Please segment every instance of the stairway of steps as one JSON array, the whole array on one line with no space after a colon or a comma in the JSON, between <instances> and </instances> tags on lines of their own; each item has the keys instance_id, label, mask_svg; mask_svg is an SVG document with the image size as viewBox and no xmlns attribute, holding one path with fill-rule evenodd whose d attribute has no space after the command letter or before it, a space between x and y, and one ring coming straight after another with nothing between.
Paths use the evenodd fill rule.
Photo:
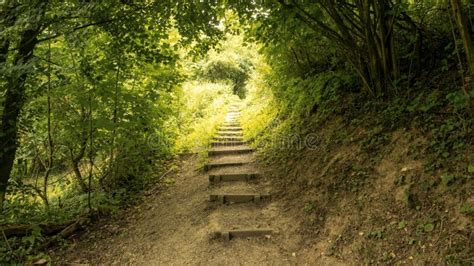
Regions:
<instances>
[{"instance_id":1,"label":"stairway of steps","mask_svg":"<svg viewBox=\"0 0 474 266\"><path fill-rule=\"evenodd\" d=\"M270 227L268 219L262 219L262 215L259 209L262 205L271 200L271 195L258 185L261 175L255 166L254 149L248 146L247 142L243 140L242 128L240 122L240 113L238 104L230 107L224 122L220 126L216 135L211 143L211 147L208 151L209 161L204 167L208 174L211 191L209 197L209 201L214 204L223 209L219 214L217 218L220 228L214 233L216 237L226 241L236 238L270 237L274 231ZM238 215L236 215L234 205L243 205L239 210Z\"/></svg>"}]
</instances>

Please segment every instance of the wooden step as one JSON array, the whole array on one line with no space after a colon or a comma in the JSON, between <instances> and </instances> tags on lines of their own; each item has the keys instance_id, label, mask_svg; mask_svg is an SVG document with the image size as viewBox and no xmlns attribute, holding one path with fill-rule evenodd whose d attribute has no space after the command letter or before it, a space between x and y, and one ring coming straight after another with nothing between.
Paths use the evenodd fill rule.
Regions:
<instances>
[{"instance_id":1,"label":"wooden step","mask_svg":"<svg viewBox=\"0 0 474 266\"><path fill-rule=\"evenodd\" d=\"M243 137L239 136L218 136L213 138L214 141L243 141Z\"/></svg>"},{"instance_id":2,"label":"wooden step","mask_svg":"<svg viewBox=\"0 0 474 266\"><path fill-rule=\"evenodd\" d=\"M271 236L269 235L273 234L274 230L270 229L242 229L238 230L226 230L215 232L214 237L216 238L220 238L225 241L228 241L234 238L241 238L258 237Z\"/></svg>"},{"instance_id":3,"label":"wooden step","mask_svg":"<svg viewBox=\"0 0 474 266\"><path fill-rule=\"evenodd\" d=\"M204 170L207 171L208 171L214 168L224 167L237 166L241 166L249 163L247 162L224 162L214 163L210 162L212 163L208 163L204 166Z\"/></svg>"},{"instance_id":4,"label":"wooden step","mask_svg":"<svg viewBox=\"0 0 474 266\"><path fill-rule=\"evenodd\" d=\"M248 181L256 179L260 177L260 174L256 173L250 173L248 174L231 174L213 175L209 175L209 182L212 183L222 182L241 181Z\"/></svg>"},{"instance_id":5,"label":"wooden step","mask_svg":"<svg viewBox=\"0 0 474 266\"><path fill-rule=\"evenodd\" d=\"M264 200L268 199L271 196L267 194L211 194L210 196L210 200L211 202L215 201L221 203L221 204L230 203L245 203L250 202L259 203Z\"/></svg>"},{"instance_id":6,"label":"wooden step","mask_svg":"<svg viewBox=\"0 0 474 266\"><path fill-rule=\"evenodd\" d=\"M220 146L220 147L225 146L229 146L227 147L233 146L244 145L248 143L244 141L226 141L224 142L211 142L211 146L215 147Z\"/></svg>"},{"instance_id":7,"label":"wooden step","mask_svg":"<svg viewBox=\"0 0 474 266\"><path fill-rule=\"evenodd\" d=\"M217 136L243 136L242 132L240 131L236 132L232 132L218 131L217 134Z\"/></svg>"},{"instance_id":8,"label":"wooden step","mask_svg":"<svg viewBox=\"0 0 474 266\"><path fill-rule=\"evenodd\" d=\"M225 127L232 127L241 128L241 125L238 123L224 123L220 126Z\"/></svg>"},{"instance_id":9,"label":"wooden step","mask_svg":"<svg viewBox=\"0 0 474 266\"><path fill-rule=\"evenodd\" d=\"M238 149L219 150L212 150L212 149L208 151L208 156L224 155L235 154L240 154L251 153L255 151L255 149L248 147L244 147L246 148Z\"/></svg>"},{"instance_id":10,"label":"wooden step","mask_svg":"<svg viewBox=\"0 0 474 266\"><path fill-rule=\"evenodd\" d=\"M242 127L224 127L223 126L219 127L220 132L221 131L234 132L240 132L242 131Z\"/></svg>"}]
</instances>

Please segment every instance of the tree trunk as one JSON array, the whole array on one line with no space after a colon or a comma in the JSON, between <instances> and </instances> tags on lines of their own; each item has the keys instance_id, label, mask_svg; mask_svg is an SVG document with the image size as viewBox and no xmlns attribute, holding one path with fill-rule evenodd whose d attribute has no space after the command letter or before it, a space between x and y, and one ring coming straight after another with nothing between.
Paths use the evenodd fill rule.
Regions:
<instances>
[{"instance_id":1,"label":"tree trunk","mask_svg":"<svg viewBox=\"0 0 474 266\"><path fill-rule=\"evenodd\" d=\"M471 94L473 93L474 73L474 50L473 41L470 34L468 23L468 19L465 13L462 12L462 4L460 0L450 0L453 8L454 15L463 43L468 65L470 76L470 89L465 89L467 94ZM472 112L473 111L474 105L474 97L471 95L470 98L469 106Z\"/></svg>"},{"instance_id":2,"label":"tree trunk","mask_svg":"<svg viewBox=\"0 0 474 266\"><path fill-rule=\"evenodd\" d=\"M77 221L67 221L67 222L60 224L48 223L44 223L31 225L27 224L9 225L4 225L0 227L0 231L3 231L6 237L25 236L30 234L36 228L40 228L43 235L53 235L59 232L70 225L75 223Z\"/></svg>"},{"instance_id":3,"label":"tree trunk","mask_svg":"<svg viewBox=\"0 0 474 266\"><path fill-rule=\"evenodd\" d=\"M13 165L16 151L18 146L17 141L17 124L20 112L24 104L25 92L24 84L27 78L28 74L24 72L17 76L9 77L7 81L7 87L5 100L3 104L3 111L1 123L0 140L0 212L1 212L6 193L8 182ZM13 63L17 66L29 63L32 57L34 49L37 43L37 37L40 31L40 26L38 22L35 28L24 31L21 35L18 52Z\"/></svg>"},{"instance_id":4,"label":"tree trunk","mask_svg":"<svg viewBox=\"0 0 474 266\"><path fill-rule=\"evenodd\" d=\"M71 156L71 163L76 179L78 182L83 192L86 193L89 191L88 186L85 181L80 170L79 165L80 161L82 160L85 155L85 153L87 142L88 139L86 134L83 134L83 139L80 144L80 149L79 154L76 155L78 156L74 156L72 147L70 150Z\"/></svg>"},{"instance_id":5,"label":"tree trunk","mask_svg":"<svg viewBox=\"0 0 474 266\"><path fill-rule=\"evenodd\" d=\"M379 0L376 5L373 6L376 11L378 24L378 37L379 55L381 60L382 70L382 76L384 85L387 89L396 77L395 69L397 68L394 61L393 40L393 24L394 16L390 14L391 8L388 3L384 0Z\"/></svg>"}]
</instances>

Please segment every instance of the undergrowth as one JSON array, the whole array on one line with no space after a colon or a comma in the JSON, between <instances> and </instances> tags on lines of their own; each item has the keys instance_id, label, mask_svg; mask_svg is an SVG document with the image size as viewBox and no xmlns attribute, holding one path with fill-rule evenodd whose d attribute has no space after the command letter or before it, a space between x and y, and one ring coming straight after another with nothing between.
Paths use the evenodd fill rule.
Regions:
<instances>
[{"instance_id":1,"label":"undergrowth","mask_svg":"<svg viewBox=\"0 0 474 266\"><path fill-rule=\"evenodd\" d=\"M367 249L358 250L358 256L368 263L396 262L402 259L395 253L410 254L420 246L439 240L442 244L436 251L445 263L463 264L473 260L473 248L461 249L471 245L468 238L463 239L462 235L473 228L474 221L471 210L474 206L471 191L474 187L474 159L473 155L474 131L474 117L469 113L464 96L455 84L441 81L444 77L455 72L435 74L444 89L427 89L422 82L410 88L410 95L375 99L356 92L357 82L352 76L339 72L328 72L299 79L269 82L274 78L266 65L248 86L249 94L243 114L243 125L246 130L245 137L258 147L261 159L272 169L277 183L282 183L285 191L293 185L297 191L311 184L318 188L318 209L337 208L334 203L354 198L354 207L360 211L356 227L374 227L367 237ZM392 195L382 195L375 204L386 204L386 207L370 207L373 203L369 196L378 178L376 169L391 157L387 157L397 146L400 139L406 140L408 159L422 162L423 167L417 175L402 173L392 181L405 194L399 201ZM449 216L446 209L455 217L460 216L470 220L470 224L458 231L444 227ZM386 218L382 212L383 208L394 209L401 220L393 226L385 226ZM360 221L371 213L381 215L378 220L369 220L369 226ZM329 160L339 151L351 146L351 153ZM302 207L303 213L312 213L316 202ZM450 246L445 243L452 233L456 239L456 245ZM400 229L408 232L401 242L397 238ZM429 255L420 261L439 261ZM348 230L346 237L359 233ZM331 215L334 211L324 211L322 215ZM410 172L401 164L400 169ZM338 252L328 252L336 257ZM347 245L352 243L350 239L346 239ZM386 250L396 250L393 254ZM334 246L334 250L343 250ZM383 244L379 241L389 241Z\"/></svg>"}]
</instances>

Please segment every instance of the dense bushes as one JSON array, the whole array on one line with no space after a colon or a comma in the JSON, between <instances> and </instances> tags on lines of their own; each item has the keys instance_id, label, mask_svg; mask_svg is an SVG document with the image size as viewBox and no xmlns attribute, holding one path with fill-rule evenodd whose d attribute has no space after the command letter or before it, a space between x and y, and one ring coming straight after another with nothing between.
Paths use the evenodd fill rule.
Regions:
<instances>
[{"instance_id":1,"label":"dense bushes","mask_svg":"<svg viewBox=\"0 0 474 266\"><path fill-rule=\"evenodd\" d=\"M246 83L253 69L255 62L255 57L253 55L256 51L244 50L247 48L240 46L244 44L242 36L236 36L228 35L227 40L221 43L219 50L212 51L207 55L206 60L197 65L198 70L196 78L212 82L229 83L232 87L232 91L242 99L246 96Z\"/></svg>"},{"instance_id":2,"label":"dense bushes","mask_svg":"<svg viewBox=\"0 0 474 266\"><path fill-rule=\"evenodd\" d=\"M366 35L360 34L370 24L358 25L364 18L357 18L362 7L356 4L321 1L307 3L281 0L279 4L270 4L271 10L258 18L248 34L262 44L261 51L266 63L257 67L247 86L248 95L242 121L245 128L245 137L261 148L261 158L269 164L269 176L275 177L275 182L282 185L281 192L298 191L295 196L288 193L287 197L301 204L301 198L314 200L318 205L317 220L340 219L341 210L349 224L341 229L344 235L353 234L355 240L358 231L369 230L394 218L381 215L374 221L370 218L377 211L396 209L396 217L417 225L419 229L407 230L411 243L427 243L435 238L439 246L428 253L416 247L397 242L399 232L385 232L388 240L383 243L363 239L363 245L378 251L365 253L361 251L355 256L371 263L400 263L405 259L398 254L420 254L420 262L442 261L446 263L463 264L472 262L472 248L455 248L448 244L453 235L459 245L466 247L470 245L467 235L471 235L473 217L463 210L472 209L473 167L474 116L470 107L473 97L465 50L460 41L461 35L455 24L452 7L446 3L371 1L375 4L388 3L393 10L385 14L395 20L390 38L390 53L394 64L383 71L383 53L379 50L373 55L367 55L381 43L372 46ZM313 216L303 214L301 218L315 234L309 241L325 241L327 236L319 226L332 231L332 225L314 222ZM396 178L406 180L402 169L412 161L420 165L411 181L397 181ZM430 230L437 233L420 236L419 228L426 224L427 216L430 220ZM382 251L388 250L386 244L397 253L397 257L382 258ZM338 243L340 249L351 250L351 241ZM392 194L392 182L397 183L399 194ZM372 37L384 35L376 33L384 27L375 26ZM374 191L374 187L388 192L381 194ZM369 17L379 11L369 8ZM350 49L345 42L356 40ZM464 5L466 15L472 5ZM392 178L387 171L400 175ZM381 180L390 180L380 186ZM382 18L378 23L386 23Z\"/></svg>"},{"instance_id":3,"label":"dense bushes","mask_svg":"<svg viewBox=\"0 0 474 266\"><path fill-rule=\"evenodd\" d=\"M239 58L234 58L233 60L230 58L221 58L213 60L206 63L203 67L201 75L203 78L207 79L212 82L230 82L233 87L233 93L237 95L241 98L245 98L245 83L249 76L250 67L248 62L244 62L239 60Z\"/></svg>"},{"instance_id":4,"label":"dense bushes","mask_svg":"<svg viewBox=\"0 0 474 266\"><path fill-rule=\"evenodd\" d=\"M407 111L397 113L392 119L406 121L403 117L411 117L409 106L420 104L424 106L431 105L455 110L454 115L469 116L469 103L471 99L472 86L465 78L467 74L462 46L457 43L459 37L451 7L448 3L412 3L384 1L365 5L336 4L331 1L312 3L301 3L281 1L279 4L268 4L269 13L261 16L245 17L254 22L249 32L250 37L263 45L261 50L271 70L260 71L261 75L259 85L250 85L249 90L268 90L272 92L264 99L271 98L271 105L279 119L299 120L294 117L305 119L315 114L319 118L336 113L344 112L344 105L371 107L381 112L386 108L392 109L396 106ZM384 36L384 27L390 27L391 34L386 35L386 52L378 48L383 43L374 44L368 39ZM379 12L378 8L387 8L386 22L371 20ZM363 34L364 29L373 23L374 32ZM358 98L358 103L352 103L348 99ZM374 25L391 21L390 25ZM387 64L376 68L371 64ZM259 100L254 100L258 106L262 105ZM366 14L365 19L356 14ZM424 99L426 103L415 102ZM440 77L450 78L449 82ZM370 10L367 15L364 10ZM243 18L248 13L243 12Z\"/></svg>"},{"instance_id":5,"label":"dense bushes","mask_svg":"<svg viewBox=\"0 0 474 266\"><path fill-rule=\"evenodd\" d=\"M194 115L202 110L213 110L224 107L227 101L218 102L217 98L230 93L226 85L213 85L189 94L180 86L187 73L183 67L186 55L199 56L215 43L223 31L210 25L219 23L214 12L200 12L193 3L166 3L158 1L145 4L126 1L86 2L69 1L59 4L53 1L30 1L26 3L3 1L0 5L0 104L1 117L0 146L0 226L7 224L35 224L41 222L62 223L83 215L111 214L139 197L146 185L157 180L175 154L192 145L181 145L194 124ZM22 261L46 241L39 229L35 234L0 242L0 262ZM211 111L204 111L200 119L205 120ZM193 21L193 28L179 21ZM193 102L201 97L199 105ZM195 84L186 87L202 86Z\"/></svg>"}]
</instances>

